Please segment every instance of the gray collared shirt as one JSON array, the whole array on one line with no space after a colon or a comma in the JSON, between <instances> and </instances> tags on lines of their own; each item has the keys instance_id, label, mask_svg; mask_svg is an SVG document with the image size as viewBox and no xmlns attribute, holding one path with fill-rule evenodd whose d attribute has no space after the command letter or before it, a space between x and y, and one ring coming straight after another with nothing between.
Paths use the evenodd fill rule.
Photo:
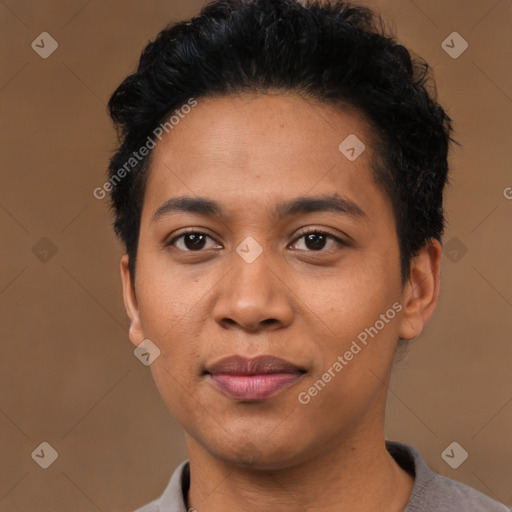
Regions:
<instances>
[{"instance_id":1,"label":"gray collared shirt","mask_svg":"<svg viewBox=\"0 0 512 512\"><path fill-rule=\"evenodd\" d=\"M469 486L454 480L449 479L433 472L426 464L418 451L413 447L404 443L393 441L386 441L386 447L388 451L402 468L415 476L415 481L411 496L403 512L511 512L511 509ZM136 510L135 512L187 512L185 499L190 485L190 477L188 460L185 460L177 467L161 497Z\"/></svg>"}]
</instances>

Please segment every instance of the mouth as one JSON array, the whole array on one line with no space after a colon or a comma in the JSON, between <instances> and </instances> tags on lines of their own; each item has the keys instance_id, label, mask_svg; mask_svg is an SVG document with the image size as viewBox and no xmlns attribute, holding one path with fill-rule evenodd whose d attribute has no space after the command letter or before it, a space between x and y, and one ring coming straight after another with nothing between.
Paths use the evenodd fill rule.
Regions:
<instances>
[{"instance_id":1,"label":"mouth","mask_svg":"<svg viewBox=\"0 0 512 512\"><path fill-rule=\"evenodd\" d=\"M305 374L306 370L280 358L269 356L261 356L251 359L240 356L231 356L221 360L211 366L207 367L205 373L210 382L219 390L232 399L247 401L259 401L274 396L292 385Z\"/></svg>"}]
</instances>

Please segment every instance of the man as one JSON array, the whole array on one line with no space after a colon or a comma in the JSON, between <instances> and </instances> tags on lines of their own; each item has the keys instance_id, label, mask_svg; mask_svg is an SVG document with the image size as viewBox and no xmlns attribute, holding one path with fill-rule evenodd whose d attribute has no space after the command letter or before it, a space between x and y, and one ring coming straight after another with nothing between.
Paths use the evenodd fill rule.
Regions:
<instances>
[{"instance_id":1,"label":"man","mask_svg":"<svg viewBox=\"0 0 512 512\"><path fill-rule=\"evenodd\" d=\"M384 439L384 412L390 373L398 344L417 337L433 313L438 299L444 222L442 200L452 128L449 116L426 92L429 67L385 34L380 18L369 9L339 1L300 3L293 0L228 0L209 3L197 17L164 30L143 51L137 71L120 85L109 102L110 114L121 130L121 145L111 161L109 182L116 230L127 248L120 265L131 341L151 358L151 372L164 402L183 427L189 459L178 466L162 496L141 508L140 512L227 511L437 511L507 511L503 505L467 486L432 473L414 447Z\"/></svg>"}]
</instances>

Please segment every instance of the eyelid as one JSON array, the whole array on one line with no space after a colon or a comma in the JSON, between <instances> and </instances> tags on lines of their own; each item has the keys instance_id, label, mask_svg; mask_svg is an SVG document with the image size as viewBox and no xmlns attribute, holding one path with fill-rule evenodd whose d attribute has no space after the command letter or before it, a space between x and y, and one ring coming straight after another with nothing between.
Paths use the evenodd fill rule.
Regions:
<instances>
[{"instance_id":1,"label":"eyelid","mask_svg":"<svg viewBox=\"0 0 512 512\"><path fill-rule=\"evenodd\" d=\"M288 246L295 244L302 238L309 234L320 234L335 241L339 247L349 247L351 243L326 230L321 228L310 228L304 228L297 233L293 241ZM214 237L204 230L206 228L188 228L188 229L172 236L172 238L166 240L163 244L164 248L169 247L174 247L174 244L180 239L188 234L196 234L205 235L215 242L217 244L221 245L216 241ZM201 249L196 251L177 249L181 252L199 253L208 251L206 249ZM305 250L308 252L315 253L330 252L322 249L317 251L311 250Z\"/></svg>"},{"instance_id":2,"label":"eyelid","mask_svg":"<svg viewBox=\"0 0 512 512\"><path fill-rule=\"evenodd\" d=\"M305 228L299 232L294 241L289 245L292 245L305 236L311 233L316 234L320 234L332 239L340 246L345 247L349 247L350 243L342 238L322 228ZM307 252L317 253L328 252L324 250L315 251L311 250Z\"/></svg>"},{"instance_id":3,"label":"eyelid","mask_svg":"<svg viewBox=\"0 0 512 512\"><path fill-rule=\"evenodd\" d=\"M165 247L170 247L174 246L175 242L185 236L189 234L196 234L205 235L215 242L215 243L220 245L211 234L206 231L205 232L205 228L189 228L185 231L183 231L178 234L175 234L171 237L166 238L162 245L165 249ZM184 252L197 252L197 253L206 251L204 249L197 251L181 251Z\"/></svg>"}]
</instances>

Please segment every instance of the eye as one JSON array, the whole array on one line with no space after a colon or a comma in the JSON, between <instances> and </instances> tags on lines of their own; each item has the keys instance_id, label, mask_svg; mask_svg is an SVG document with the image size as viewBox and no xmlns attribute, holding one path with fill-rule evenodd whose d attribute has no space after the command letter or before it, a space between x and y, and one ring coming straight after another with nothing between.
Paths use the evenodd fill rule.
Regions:
<instances>
[{"instance_id":1,"label":"eye","mask_svg":"<svg viewBox=\"0 0 512 512\"><path fill-rule=\"evenodd\" d=\"M330 240L332 248L347 246L348 244L342 240L328 232L316 229L305 232L290 245L296 245L299 241L303 240L303 247L298 247L299 250L304 250L316 252L328 252L329 247L325 249ZM204 232L196 231L187 231L173 238L164 244L166 247L173 246L181 251L188 252L199 252L204 249L219 248L223 248L219 244L208 247L207 244L208 239L214 242L213 238Z\"/></svg>"},{"instance_id":2,"label":"eye","mask_svg":"<svg viewBox=\"0 0 512 512\"><path fill-rule=\"evenodd\" d=\"M170 241L165 243L165 246L174 246L178 249L182 251L189 252L196 252L200 251L205 248L206 243L207 239L213 240L213 238L203 232L195 231L189 231L183 233L180 235L175 237ZM206 247L207 250L210 247Z\"/></svg>"},{"instance_id":3,"label":"eye","mask_svg":"<svg viewBox=\"0 0 512 512\"><path fill-rule=\"evenodd\" d=\"M327 250L323 250L329 240L334 243L334 248L342 246L346 246L349 245L342 240L335 236L327 232L318 229L316 230L311 230L304 233L298 238L296 240L294 244L303 239L304 239L303 248L299 247L299 250L310 250L316 252L327 252Z\"/></svg>"}]
</instances>

